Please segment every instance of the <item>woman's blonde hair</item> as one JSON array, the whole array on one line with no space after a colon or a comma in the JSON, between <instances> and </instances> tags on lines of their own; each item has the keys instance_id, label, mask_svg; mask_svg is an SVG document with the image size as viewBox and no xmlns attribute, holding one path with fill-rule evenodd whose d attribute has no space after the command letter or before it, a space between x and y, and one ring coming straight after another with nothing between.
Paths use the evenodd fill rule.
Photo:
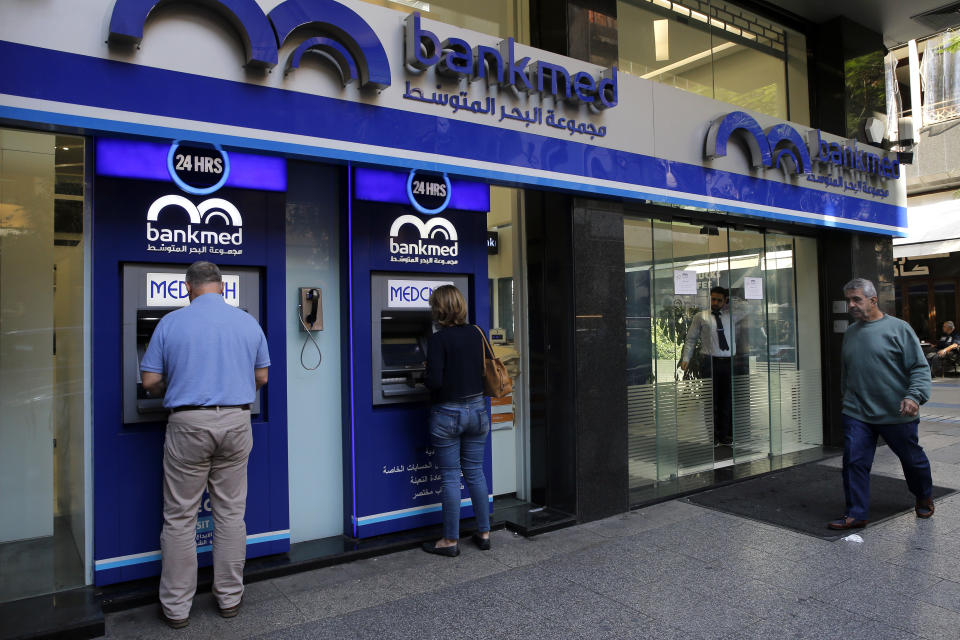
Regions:
<instances>
[{"instance_id":1,"label":"woman's blonde hair","mask_svg":"<svg viewBox=\"0 0 960 640\"><path fill-rule=\"evenodd\" d=\"M442 326L454 326L466 324L467 312L467 305L460 291L454 285L442 285L434 290L431 294L429 300L433 321Z\"/></svg>"}]
</instances>

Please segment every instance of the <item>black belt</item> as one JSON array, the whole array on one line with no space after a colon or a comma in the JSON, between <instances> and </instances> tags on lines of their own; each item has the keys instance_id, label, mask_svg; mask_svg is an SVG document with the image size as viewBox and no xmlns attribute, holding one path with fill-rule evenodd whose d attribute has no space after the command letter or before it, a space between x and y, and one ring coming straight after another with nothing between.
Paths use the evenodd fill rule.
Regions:
<instances>
[{"instance_id":1,"label":"black belt","mask_svg":"<svg viewBox=\"0 0 960 640\"><path fill-rule=\"evenodd\" d=\"M730 358L730 356L710 356L714 359L722 359L729 360Z\"/></svg>"},{"instance_id":2,"label":"black belt","mask_svg":"<svg viewBox=\"0 0 960 640\"><path fill-rule=\"evenodd\" d=\"M240 405L214 405L210 406L194 405L185 405L171 408L170 411L173 413L185 411L206 410L233 409L248 410L252 409L250 404L242 404Z\"/></svg>"}]
</instances>

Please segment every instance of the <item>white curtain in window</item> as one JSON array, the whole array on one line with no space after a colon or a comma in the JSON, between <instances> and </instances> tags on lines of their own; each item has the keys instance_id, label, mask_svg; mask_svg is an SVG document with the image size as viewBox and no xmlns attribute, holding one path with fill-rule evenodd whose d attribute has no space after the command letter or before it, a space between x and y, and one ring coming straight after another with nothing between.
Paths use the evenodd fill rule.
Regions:
<instances>
[{"instance_id":1,"label":"white curtain in window","mask_svg":"<svg viewBox=\"0 0 960 640\"><path fill-rule=\"evenodd\" d=\"M894 142L899 140L898 125L898 120L902 111L902 100L896 75L897 56L891 51L886 57L884 67L886 102L886 122L885 139Z\"/></svg>"},{"instance_id":2,"label":"white curtain in window","mask_svg":"<svg viewBox=\"0 0 960 640\"><path fill-rule=\"evenodd\" d=\"M960 31L947 31L924 42L923 58L921 64L921 75L923 91L923 120L924 124L942 121L960 116Z\"/></svg>"}]
</instances>

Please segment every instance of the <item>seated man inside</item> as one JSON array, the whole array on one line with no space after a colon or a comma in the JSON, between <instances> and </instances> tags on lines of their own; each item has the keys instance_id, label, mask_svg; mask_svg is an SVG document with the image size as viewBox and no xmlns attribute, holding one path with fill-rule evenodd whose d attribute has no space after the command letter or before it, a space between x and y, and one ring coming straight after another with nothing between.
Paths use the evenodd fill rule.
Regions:
<instances>
[{"instance_id":1,"label":"seated man inside","mask_svg":"<svg viewBox=\"0 0 960 640\"><path fill-rule=\"evenodd\" d=\"M960 332L957 332L953 321L945 321L942 326L942 335L937 344L936 349L929 352L926 356L929 362L932 376L942 376L945 363L951 365L956 362L960 353Z\"/></svg>"}]
</instances>

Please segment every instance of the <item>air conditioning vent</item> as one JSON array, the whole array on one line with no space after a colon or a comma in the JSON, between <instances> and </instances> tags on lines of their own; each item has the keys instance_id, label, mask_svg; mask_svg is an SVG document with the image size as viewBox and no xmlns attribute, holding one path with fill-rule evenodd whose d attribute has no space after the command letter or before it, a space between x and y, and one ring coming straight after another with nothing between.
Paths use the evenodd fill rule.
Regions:
<instances>
[{"instance_id":1,"label":"air conditioning vent","mask_svg":"<svg viewBox=\"0 0 960 640\"><path fill-rule=\"evenodd\" d=\"M955 2L936 9L912 16L911 19L936 32L942 31L960 25L960 2Z\"/></svg>"}]
</instances>

